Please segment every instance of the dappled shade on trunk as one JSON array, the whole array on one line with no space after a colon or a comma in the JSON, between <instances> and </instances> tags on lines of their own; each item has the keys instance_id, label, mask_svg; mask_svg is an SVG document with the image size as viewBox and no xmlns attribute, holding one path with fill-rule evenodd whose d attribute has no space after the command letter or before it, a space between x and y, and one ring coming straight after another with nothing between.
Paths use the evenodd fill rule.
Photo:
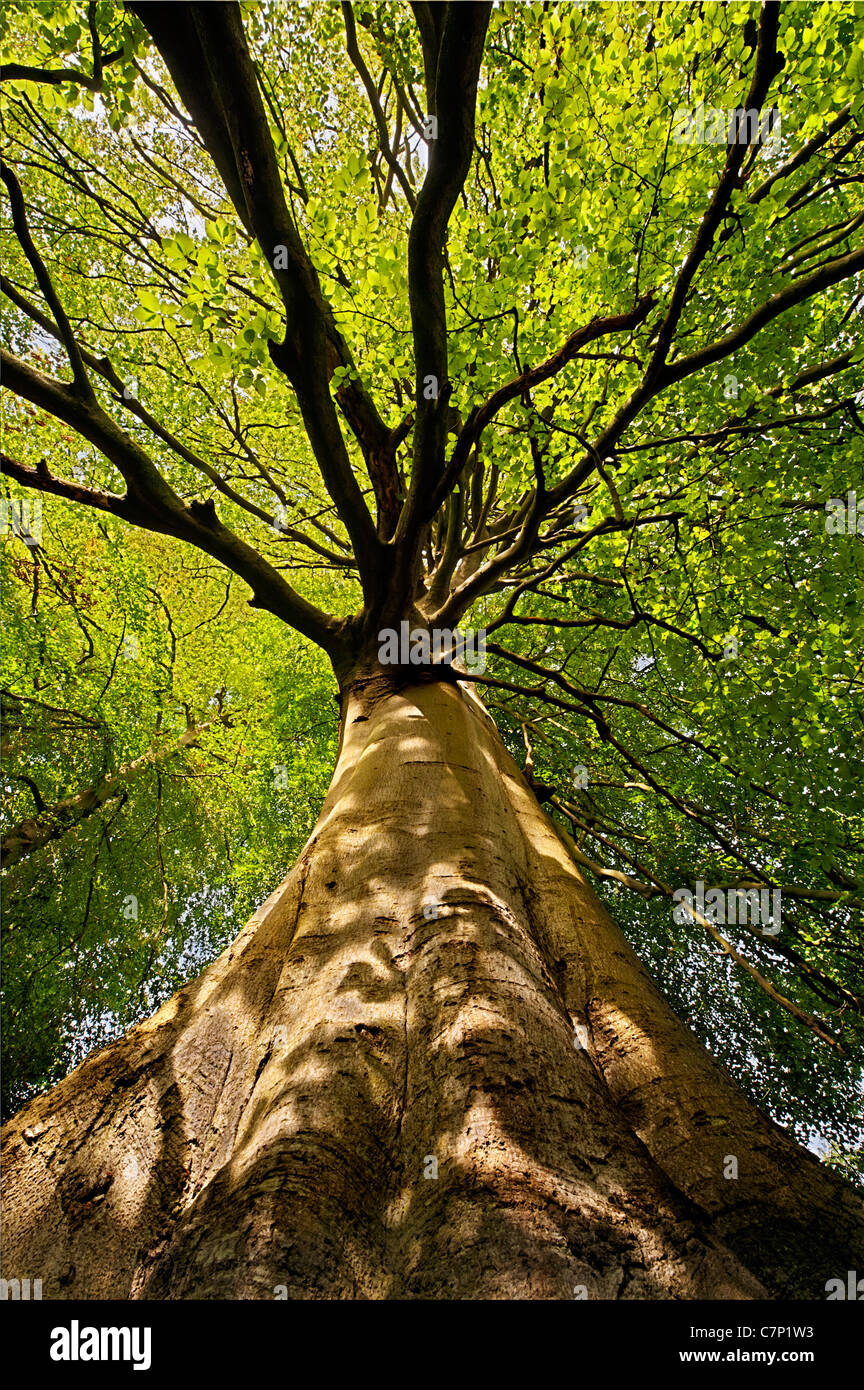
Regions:
<instances>
[{"instance_id":1,"label":"dappled shade on trunk","mask_svg":"<svg viewBox=\"0 0 864 1390\"><path fill-rule=\"evenodd\" d=\"M473 692L440 682L384 694L373 679L344 696L340 758L320 819L296 866L224 955L154 1014L25 1108L6 1129L5 1275L41 1274L46 1297L129 1298L360 1298L677 1298L824 1297L825 1282L862 1261L864 1224L860 1197L758 1112L667 1006L571 859Z\"/></svg>"}]
</instances>

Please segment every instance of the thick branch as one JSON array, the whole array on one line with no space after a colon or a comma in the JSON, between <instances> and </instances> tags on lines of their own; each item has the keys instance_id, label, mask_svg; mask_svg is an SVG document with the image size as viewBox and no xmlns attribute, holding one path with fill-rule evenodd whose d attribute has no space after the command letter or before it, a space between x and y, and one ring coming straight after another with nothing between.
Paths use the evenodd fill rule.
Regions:
<instances>
[{"instance_id":1,"label":"thick branch","mask_svg":"<svg viewBox=\"0 0 864 1390\"><path fill-rule=\"evenodd\" d=\"M851 118L851 108L848 103L821 132L817 134L750 193L748 201L753 204L757 204L766 196L775 183L787 177L810 160L814 154L828 142L835 133L848 123Z\"/></svg>"},{"instance_id":2,"label":"thick branch","mask_svg":"<svg viewBox=\"0 0 864 1390\"><path fill-rule=\"evenodd\" d=\"M92 390L80 350L65 311L53 285L51 278L37 250L30 234L22 192L16 177L9 167L2 163L0 167L0 175L7 188L15 233L35 276L40 289L54 317L60 339L66 351L73 373L73 381L77 392L84 397L92 397Z\"/></svg>"},{"instance_id":3,"label":"thick branch","mask_svg":"<svg viewBox=\"0 0 864 1390\"><path fill-rule=\"evenodd\" d=\"M711 246L724 217L738 178L748 147L734 139L730 144L724 169L711 201L705 212L690 251L678 276L666 314L658 330L654 352L646 373L645 382L652 381L664 364L694 279ZM755 69L744 109L760 111L778 67L777 38L780 5L773 0L763 0L760 19Z\"/></svg>"},{"instance_id":4,"label":"thick branch","mask_svg":"<svg viewBox=\"0 0 864 1390\"><path fill-rule=\"evenodd\" d=\"M187 728L177 741L161 748L154 746L142 755L120 767L116 772L105 776L75 796L63 799L50 806L40 808L36 817L24 819L4 834L0 843L0 866L8 867L62 836L98 811L106 804L122 795L148 768L159 766L195 745L206 730L217 724L226 722L228 715L220 715L204 724Z\"/></svg>"},{"instance_id":5,"label":"thick branch","mask_svg":"<svg viewBox=\"0 0 864 1390\"><path fill-rule=\"evenodd\" d=\"M238 4L160 3L130 4L152 37L247 229L254 234L273 272L285 305L286 333L282 345L270 343L271 357L294 387L306 431L324 483L350 535L367 598L381 583L380 550L374 526L348 456L329 389L329 379L345 348L322 294L316 270L307 254L286 203L277 160L255 69L247 45ZM355 381L355 420L368 420L385 429L367 397Z\"/></svg>"},{"instance_id":6,"label":"thick branch","mask_svg":"<svg viewBox=\"0 0 864 1390\"><path fill-rule=\"evenodd\" d=\"M209 554L244 579L253 590L252 605L269 610L332 654L341 647L340 624L301 597L255 549L243 541L219 520L212 502L185 504L164 479L146 452L111 419L95 399L83 401L70 387L44 376L4 349L2 356L4 383L15 394L55 416L97 447L118 469L128 488L122 500L103 493L74 498L116 513L135 525L184 540ZM46 470L29 470L18 464L15 477L28 486L66 496Z\"/></svg>"},{"instance_id":7,"label":"thick branch","mask_svg":"<svg viewBox=\"0 0 864 1390\"><path fill-rule=\"evenodd\" d=\"M474 121L478 80L491 4L473 2L432 7L415 6L427 64L427 82L432 55L428 45L438 41L434 88L437 138L430 140L428 169L417 202L409 236L408 253L408 283L415 362L416 415L411 486L396 538L413 538L418 524L433 513L430 494L444 472L444 454L450 392L444 278L444 246L449 219L469 170L474 144Z\"/></svg>"},{"instance_id":8,"label":"thick branch","mask_svg":"<svg viewBox=\"0 0 864 1390\"><path fill-rule=\"evenodd\" d=\"M808 276L790 284L762 304L742 323L718 341L674 362L665 368L661 376L661 389L686 377L706 366L729 356L747 343L764 327L782 314L818 292L853 276L864 268L864 246L841 258L833 260Z\"/></svg>"}]
</instances>

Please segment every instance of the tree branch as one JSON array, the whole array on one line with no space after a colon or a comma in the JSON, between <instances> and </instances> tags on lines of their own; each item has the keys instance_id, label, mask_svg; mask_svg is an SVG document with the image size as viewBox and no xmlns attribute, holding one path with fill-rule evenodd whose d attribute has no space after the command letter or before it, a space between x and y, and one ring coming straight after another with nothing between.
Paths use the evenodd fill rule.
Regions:
<instances>
[{"instance_id":1,"label":"tree branch","mask_svg":"<svg viewBox=\"0 0 864 1390\"><path fill-rule=\"evenodd\" d=\"M93 398L93 393L79 347L64 309L48 272L37 250L30 234L22 192L17 179L11 169L4 162L0 167L0 175L6 186L10 202L13 227L45 300L54 316L59 337L66 351L72 370L75 390L83 398Z\"/></svg>"},{"instance_id":2,"label":"tree branch","mask_svg":"<svg viewBox=\"0 0 864 1390\"><path fill-rule=\"evenodd\" d=\"M408 246L408 282L415 364L415 393L416 407L411 484L396 534L408 558L421 525L436 509L429 506L433 490L442 477L451 388L449 380L444 269L444 247L449 218L467 176L473 152L476 94L491 3L469 3L414 7L424 48L428 88L434 58L434 87L430 109L438 121L437 138L430 141L428 167L411 224ZM429 382L434 382L435 395L430 395Z\"/></svg>"},{"instance_id":3,"label":"tree branch","mask_svg":"<svg viewBox=\"0 0 864 1390\"><path fill-rule=\"evenodd\" d=\"M116 772L105 776L75 796L63 799L50 806L39 806L36 817L26 818L8 830L0 841L0 866L9 867L63 835L128 790L129 786L149 768L159 766L196 744L204 732L215 725L227 723L230 717L225 712L202 724L189 726L176 742L162 748L152 747L144 754L120 767Z\"/></svg>"},{"instance_id":4,"label":"tree branch","mask_svg":"<svg viewBox=\"0 0 864 1390\"><path fill-rule=\"evenodd\" d=\"M359 49L353 13L352 5L344 0L341 6L346 34L346 46L347 52L359 75L367 94L372 110L381 150L391 172L398 180L410 209L414 211L416 207L416 197L404 170L390 147L388 126L383 113L374 82Z\"/></svg>"},{"instance_id":5,"label":"tree branch","mask_svg":"<svg viewBox=\"0 0 864 1390\"><path fill-rule=\"evenodd\" d=\"M91 76L81 69L44 69L24 64L5 64L0 81L24 80L49 85L72 83L94 92L101 92L103 85L103 69L124 56L122 47L107 54L103 53L96 24L96 4L91 2L88 6L88 26L91 39L93 71Z\"/></svg>"},{"instance_id":6,"label":"tree branch","mask_svg":"<svg viewBox=\"0 0 864 1390\"><path fill-rule=\"evenodd\" d=\"M322 293L319 280L288 209L262 97L237 4L166 3L154 0L129 5L150 33L247 229L255 236L277 282L285 308L286 334L282 344L269 343L271 357L295 389L304 425L324 483L350 535L367 600L378 594L383 580L379 542L360 487L354 475L329 389L329 377L341 359L354 368ZM386 435L386 428L359 383L359 374L351 370L353 418Z\"/></svg>"},{"instance_id":7,"label":"tree branch","mask_svg":"<svg viewBox=\"0 0 864 1390\"><path fill-rule=\"evenodd\" d=\"M332 654L340 651L345 637L340 623L302 598L254 548L245 543L218 519L213 501L184 503L168 484L145 451L104 412L96 399L82 400L72 388L39 373L12 354L2 350L4 384L17 395L55 416L92 443L116 466L127 485L127 495L119 499L109 494L80 495L72 499L113 511L132 524L190 542L239 575L253 589L252 605L269 610ZM16 464L16 478L27 486L68 496L46 470L30 470Z\"/></svg>"}]
</instances>

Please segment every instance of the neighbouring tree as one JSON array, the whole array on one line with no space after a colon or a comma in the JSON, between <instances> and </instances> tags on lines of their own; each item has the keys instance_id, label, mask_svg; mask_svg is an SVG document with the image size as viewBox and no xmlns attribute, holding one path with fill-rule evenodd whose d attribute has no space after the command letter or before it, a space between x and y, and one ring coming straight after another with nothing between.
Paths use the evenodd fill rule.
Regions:
<instances>
[{"instance_id":1,"label":"neighbouring tree","mask_svg":"<svg viewBox=\"0 0 864 1390\"><path fill-rule=\"evenodd\" d=\"M55 1043L21 1080L4 1138L4 1277L42 1277L46 1298L825 1298L827 1283L864 1262L864 1204L853 1185L861 1090L861 597L864 496L860 304L864 39L854 3L418 4L130 3L42 0L4 12L4 452L15 649L5 683L14 793L6 830L15 1054L26 1052L28 1020L50 1016L55 1042L75 1010L48 950L75 962L75 934L51 901L52 880L76 873L102 929L101 958L136 954L139 1008L148 970L181 989L41 1095L65 1066ZM337 707L301 647L326 655L339 691L338 757L323 807L294 867L217 959L190 981L182 934L205 921L197 962L220 949L225 904L244 900L205 830L177 829L187 863L166 871L162 825L206 810L235 834L231 805L263 756L285 765L310 713L281 692L307 683L326 729ZM162 910L142 930L112 931L104 875L73 861L117 843L114 900L133 866ZM823 1163L775 1122L791 1104L796 1136L825 1113L834 1149ZM159 631L136 668L121 666L127 614ZM79 533L67 573L39 530L56 508L58 537ZM288 843L250 792L258 854ZM122 966L105 1001L125 1027L136 995ZM489 666L458 657L457 626L485 632ZM787 1101L805 1072L816 1076L805 1107ZM194 780L163 794L171 767ZM263 706L265 735L241 735ZM63 635L44 619L46 590Z\"/></svg>"},{"instance_id":2,"label":"neighbouring tree","mask_svg":"<svg viewBox=\"0 0 864 1390\"><path fill-rule=\"evenodd\" d=\"M2 1096L4 1120L95 1048L151 1012L228 944L242 920L278 883L303 846L326 789L339 720L325 657L271 615L250 613L240 584L217 565L182 544L93 515L58 498L41 518L40 540L9 537L3 547L4 636L3 651L3 1037ZM272 676L281 667L291 674L282 682Z\"/></svg>"}]
</instances>

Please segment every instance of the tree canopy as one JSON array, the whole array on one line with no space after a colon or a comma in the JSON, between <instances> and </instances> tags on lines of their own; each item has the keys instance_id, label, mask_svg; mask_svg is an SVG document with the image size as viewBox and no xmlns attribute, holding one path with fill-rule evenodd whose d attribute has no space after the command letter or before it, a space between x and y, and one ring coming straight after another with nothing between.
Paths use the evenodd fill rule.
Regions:
<instances>
[{"instance_id":1,"label":"tree canopy","mask_svg":"<svg viewBox=\"0 0 864 1390\"><path fill-rule=\"evenodd\" d=\"M57 1077L94 1044L141 1016L215 954L298 852L322 799L337 734L336 686L382 625L419 612L429 624L485 629L490 661L478 689L577 857L673 1003L765 1108L854 1174L862 1123L862 606L864 493L860 306L864 37L855 3L549 4L120 4L41 1L4 9L4 498L30 502L29 526L6 525L5 766L7 1108ZM673 890L699 882L727 890L769 887L783 893L781 932L673 914ZM780 120L750 128L730 113L771 109Z\"/></svg>"}]
</instances>

